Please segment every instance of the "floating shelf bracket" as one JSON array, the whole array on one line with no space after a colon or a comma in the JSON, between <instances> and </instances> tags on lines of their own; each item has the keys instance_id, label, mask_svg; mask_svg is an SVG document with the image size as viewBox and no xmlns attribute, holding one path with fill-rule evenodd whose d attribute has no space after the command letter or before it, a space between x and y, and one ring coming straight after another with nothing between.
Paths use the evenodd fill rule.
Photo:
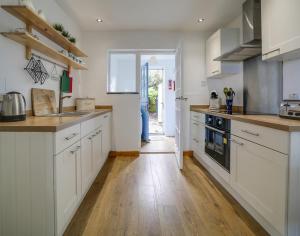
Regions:
<instances>
[{"instance_id":1,"label":"floating shelf bracket","mask_svg":"<svg viewBox=\"0 0 300 236\"><path fill-rule=\"evenodd\" d=\"M26 49L25 56L27 60L31 60L30 59L32 56L32 51L31 47L27 46L26 45ZM32 34L32 25L30 24L26 24L26 29L28 33Z\"/></svg>"}]
</instances>

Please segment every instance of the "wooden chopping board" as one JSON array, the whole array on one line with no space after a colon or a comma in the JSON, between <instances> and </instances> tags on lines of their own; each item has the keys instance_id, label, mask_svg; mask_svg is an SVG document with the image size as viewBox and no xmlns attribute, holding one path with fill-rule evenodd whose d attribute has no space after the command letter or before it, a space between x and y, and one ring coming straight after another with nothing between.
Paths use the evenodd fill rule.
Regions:
<instances>
[{"instance_id":1,"label":"wooden chopping board","mask_svg":"<svg viewBox=\"0 0 300 236\"><path fill-rule=\"evenodd\" d=\"M50 90L42 89L32 88L31 94L32 100L32 109L33 115L38 116L46 115L49 114L53 113L57 113L57 108L56 103L55 92L54 90Z\"/></svg>"}]
</instances>

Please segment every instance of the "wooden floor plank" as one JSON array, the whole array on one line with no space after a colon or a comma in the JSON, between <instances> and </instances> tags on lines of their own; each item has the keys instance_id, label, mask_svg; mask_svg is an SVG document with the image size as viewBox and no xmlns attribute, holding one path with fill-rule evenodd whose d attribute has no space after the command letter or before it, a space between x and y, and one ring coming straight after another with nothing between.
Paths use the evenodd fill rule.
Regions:
<instances>
[{"instance_id":1,"label":"wooden floor plank","mask_svg":"<svg viewBox=\"0 0 300 236\"><path fill-rule=\"evenodd\" d=\"M206 236L231 235L235 236L254 235L268 235L264 229L208 174L206 170L191 158L185 158L183 171L178 170L174 154L143 154L139 157L119 157L109 158L87 194L84 200L65 233L66 236L87 235L160 235L201 235Z\"/></svg>"}]
</instances>

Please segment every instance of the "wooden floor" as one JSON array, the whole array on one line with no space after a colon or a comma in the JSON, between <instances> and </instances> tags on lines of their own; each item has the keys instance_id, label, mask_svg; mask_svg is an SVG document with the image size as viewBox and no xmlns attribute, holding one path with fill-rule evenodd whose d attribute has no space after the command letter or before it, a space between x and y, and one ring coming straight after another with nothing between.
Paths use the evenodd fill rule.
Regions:
<instances>
[{"instance_id":1,"label":"wooden floor","mask_svg":"<svg viewBox=\"0 0 300 236\"><path fill-rule=\"evenodd\" d=\"M147 143L143 142L142 141L141 153L174 153L175 147L175 141L174 137L167 137L163 135L153 135L151 136L150 137L150 142Z\"/></svg>"},{"instance_id":2,"label":"wooden floor","mask_svg":"<svg viewBox=\"0 0 300 236\"><path fill-rule=\"evenodd\" d=\"M174 154L144 154L137 158L123 157L109 158L66 231L64 235L96 235L111 236L120 235L134 235L138 236L149 235L203 235L207 236L230 235L268 235L225 191L221 189L202 167L197 164L190 158L184 158L184 169L181 173L177 168Z\"/></svg>"}]
</instances>

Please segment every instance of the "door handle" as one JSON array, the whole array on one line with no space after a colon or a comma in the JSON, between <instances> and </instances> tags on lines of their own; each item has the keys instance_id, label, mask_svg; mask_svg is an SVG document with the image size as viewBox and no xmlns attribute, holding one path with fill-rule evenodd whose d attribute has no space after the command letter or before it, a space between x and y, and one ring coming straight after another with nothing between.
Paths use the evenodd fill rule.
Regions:
<instances>
[{"instance_id":1,"label":"door handle","mask_svg":"<svg viewBox=\"0 0 300 236\"><path fill-rule=\"evenodd\" d=\"M187 101L189 99L182 96L179 97L176 97L176 100L182 100Z\"/></svg>"}]
</instances>

